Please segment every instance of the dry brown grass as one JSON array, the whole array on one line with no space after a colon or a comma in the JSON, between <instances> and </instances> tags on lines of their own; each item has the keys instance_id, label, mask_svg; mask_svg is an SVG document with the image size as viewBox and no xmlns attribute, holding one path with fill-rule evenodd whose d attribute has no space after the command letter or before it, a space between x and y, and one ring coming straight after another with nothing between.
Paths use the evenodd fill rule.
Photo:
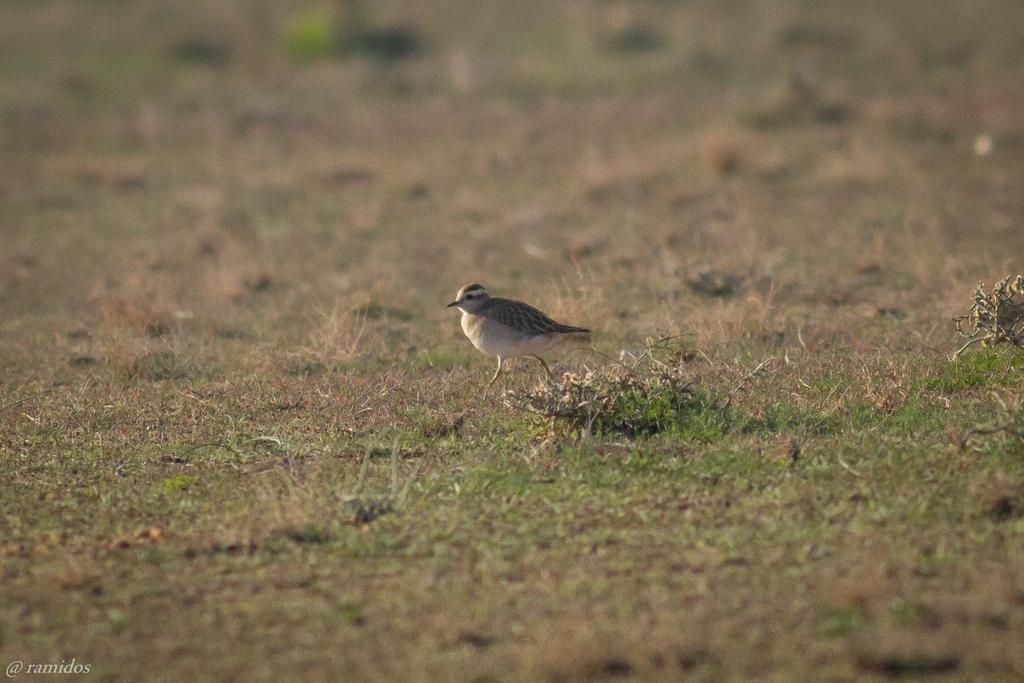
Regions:
<instances>
[{"instance_id":1,"label":"dry brown grass","mask_svg":"<svg viewBox=\"0 0 1024 683\"><path fill-rule=\"evenodd\" d=\"M978 282L1002 278L1023 246L1019 4L1000 0L903 5L823 3L477 3L454 12L448 3L377 2L361 33L406 26L424 41L414 57L390 60L331 48L319 58L293 59L295 22L331 12L304 2L211 3L39 3L0 3L0 483L0 658L39 662L89 658L99 679L345 677L355 680L840 679L909 675L1018 680L1023 676L1020 355L978 343L950 362L961 341L949 322ZM553 357L559 381L536 386L539 367L515 363L501 387L486 388L490 361L471 348L445 304L458 286L473 279L594 331L595 352ZM615 365L650 337L675 336L681 353L647 368ZM975 318L978 334L1012 333L1011 309ZM536 421L502 401L503 390L560 417Z\"/></svg>"},{"instance_id":2,"label":"dry brown grass","mask_svg":"<svg viewBox=\"0 0 1024 683\"><path fill-rule=\"evenodd\" d=\"M623 353L623 359L579 372L566 372L548 381L541 381L529 388L507 392L503 399L510 408L538 416L546 422L551 436L574 435L580 436L621 434L631 436L667 432L679 428L689 413L700 409L682 360L683 352L669 339L649 339L645 349Z\"/></svg>"},{"instance_id":3,"label":"dry brown grass","mask_svg":"<svg viewBox=\"0 0 1024 683\"><path fill-rule=\"evenodd\" d=\"M882 359L872 368L866 364L862 372L866 398L880 410L885 413L891 415L905 405L910 395L910 388L911 378L907 361L897 362L890 359Z\"/></svg>"},{"instance_id":4,"label":"dry brown grass","mask_svg":"<svg viewBox=\"0 0 1024 683\"><path fill-rule=\"evenodd\" d=\"M329 311L317 311L316 322L312 324L308 342L301 348L301 354L324 366L334 366L354 358L365 349L365 337L367 330L368 313L366 305L343 305L338 303Z\"/></svg>"},{"instance_id":5,"label":"dry brown grass","mask_svg":"<svg viewBox=\"0 0 1024 683\"><path fill-rule=\"evenodd\" d=\"M957 351L957 356L973 344L993 345L1006 343L1019 348L1024 348L1024 276L1018 275L1016 277L1008 276L994 284L990 291L986 291L983 284L979 284L974 293L974 301L969 312L955 318L957 331L970 340Z\"/></svg>"}]
</instances>

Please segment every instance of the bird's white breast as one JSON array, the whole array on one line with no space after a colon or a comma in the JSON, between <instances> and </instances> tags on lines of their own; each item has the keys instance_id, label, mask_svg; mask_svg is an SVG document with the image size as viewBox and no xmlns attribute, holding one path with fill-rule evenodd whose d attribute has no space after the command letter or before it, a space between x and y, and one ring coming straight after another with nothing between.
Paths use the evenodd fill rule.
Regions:
<instances>
[{"instance_id":1,"label":"bird's white breast","mask_svg":"<svg viewBox=\"0 0 1024 683\"><path fill-rule=\"evenodd\" d=\"M535 353L546 347L550 340L545 337L531 337L496 321L490 320L483 316L462 312L461 323L463 331L477 349L487 354L506 358Z\"/></svg>"}]
</instances>

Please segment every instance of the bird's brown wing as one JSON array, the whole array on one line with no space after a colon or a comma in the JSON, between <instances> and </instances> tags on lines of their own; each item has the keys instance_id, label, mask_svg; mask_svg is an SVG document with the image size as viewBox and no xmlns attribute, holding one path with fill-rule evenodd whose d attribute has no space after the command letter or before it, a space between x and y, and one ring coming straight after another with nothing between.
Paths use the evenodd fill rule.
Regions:
<instances>
[{"instance_id":1,"label":"bird's brown wing","mask_svg":"<svg viewBox=\"0 0 1024 683\"><path fill-rule=\"evenodd\" d=\"M507 299L491 298L481 307L480 314L514 329L519 330L531 336L540 336L556 334L587 333L589 329L558 323L539 310L522 302Z\"/></svg>"}]
</instances>

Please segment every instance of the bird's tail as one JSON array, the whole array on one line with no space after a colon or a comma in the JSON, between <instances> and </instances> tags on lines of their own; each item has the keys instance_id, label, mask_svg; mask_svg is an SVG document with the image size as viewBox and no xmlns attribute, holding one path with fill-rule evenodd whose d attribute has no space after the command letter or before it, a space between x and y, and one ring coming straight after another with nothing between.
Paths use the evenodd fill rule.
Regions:
<instances>
[{"instance_id":1,"label":"bird's tail","mask_svg":"<svg viewBox=\"0 0 1024 683\"><path fill-rule=\"evenodd\" d=\"M582 343L589 343L591 339L591 331L587 328L570 326L568 325L560 325L556 331L558 335L568 339Z\"/></svg>"}]
</instances>

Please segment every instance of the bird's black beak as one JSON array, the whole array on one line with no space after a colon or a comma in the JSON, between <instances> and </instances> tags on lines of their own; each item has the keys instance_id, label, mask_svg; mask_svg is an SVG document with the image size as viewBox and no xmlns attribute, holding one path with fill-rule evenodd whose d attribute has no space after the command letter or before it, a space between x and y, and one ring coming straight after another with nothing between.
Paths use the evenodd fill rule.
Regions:
<instances>
[{"instance_id":1,"label":"bird's black beak","mask_svg":"<svg viewBox=\"0 0 1024 683\"><path fill-rule=\"evenodd\" d=\"M457 306L459 302L458 301L454 301L448 304L447 304L446 308L449 308Z\"/></svg>"}]
</instances>

